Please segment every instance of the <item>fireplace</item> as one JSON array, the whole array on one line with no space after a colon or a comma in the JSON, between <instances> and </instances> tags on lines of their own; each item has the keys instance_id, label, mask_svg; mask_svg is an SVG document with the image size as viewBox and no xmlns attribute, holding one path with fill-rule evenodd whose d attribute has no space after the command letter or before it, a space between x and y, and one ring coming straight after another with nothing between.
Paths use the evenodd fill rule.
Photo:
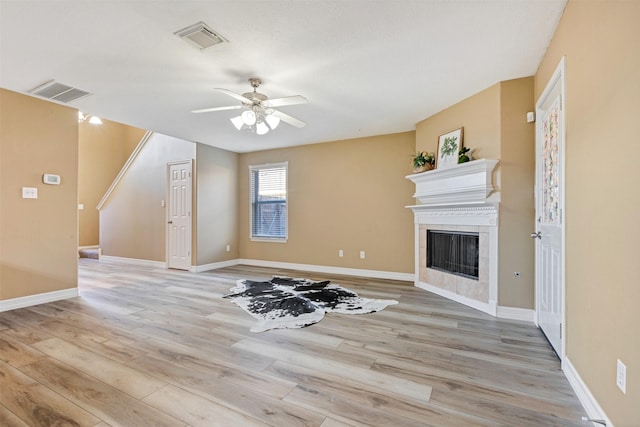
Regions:
<instances>
[{"instance_id":1,"label":"fireplace","mask_svg":"<svg viewBox=\"0 0 640 427\"><path fill-rule=\"evenodd\" d=\"M415 233L415 286L464 304L495 316L497 312L498 286L498 220L500 193L494 190L491 177L498 160L482 159L450 167L406 176L416 184L416 192L414 196L418 201L419 205L409 206L414 213Z\"/></svg>"},{"instance_id":2,"label":"fireplace","mask_svg":"<svg viewBox=\"0 0 640 427\"><path fill-rule=\"evenodd\" d=\"M479 233L474 233L450 231L427 230L427 236L426 267L429 268L472 279L478 280L479 262Z\"/></svg>"}]
</instances>

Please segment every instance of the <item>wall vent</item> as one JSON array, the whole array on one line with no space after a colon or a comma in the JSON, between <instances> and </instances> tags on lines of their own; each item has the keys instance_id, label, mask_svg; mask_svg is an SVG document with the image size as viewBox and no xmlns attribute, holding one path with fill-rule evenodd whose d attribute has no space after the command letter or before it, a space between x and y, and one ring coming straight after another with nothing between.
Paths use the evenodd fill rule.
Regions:
<instances>
[{"instance_id":1,"label":"wall vent","mask_svg":"<svg viewBox=\"0 0 640 427\"><path fill-rule=\"evenodd\" d=\"M86 96L91 95L91 93L51 80L28 91L28 93L45 98L66 103L79 99Z\"/></svg>"},{"instance_id":2,"label":"wall vent","mask_svg":"<svg viewBox=\"0 0 640 427\"><path fill-rule=\"evenodd\" d=\"M199 22L197 23L173 33L197 47L198 49L203 50L228 41L208 26L203 22Z\"/></svg>"}]
</instances>

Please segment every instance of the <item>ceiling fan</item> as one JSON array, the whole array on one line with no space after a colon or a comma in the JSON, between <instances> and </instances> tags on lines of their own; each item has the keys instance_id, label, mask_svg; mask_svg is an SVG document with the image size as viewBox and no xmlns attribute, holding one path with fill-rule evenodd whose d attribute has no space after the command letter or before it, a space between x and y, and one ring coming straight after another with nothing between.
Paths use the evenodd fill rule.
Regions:
<instances>
[{"instance_id":1,"label":"ceiling fan","mask_svg":"<svg viewBox=\"0 0 640 427\"><path fill-rule=\"evenodd\" d=\"M217 88L214 89L240 101L240 105L217 107L194 110L191 113L202 113L218 111L241 109L246 109L240 115L230 119L233 124L238 130L249 129L258 134L262 135L274 129L283 121L298 128L304 127L306 123L296 118L275 109L274 107L278 107L301 104L307 104L307 99L299 95L270 99L264 94L257 92L257 88L263 83L259 78L250 78L249 82L253 88L253 92L248 92L241 95L226 89Z\"/></svg>"}]
</instances>

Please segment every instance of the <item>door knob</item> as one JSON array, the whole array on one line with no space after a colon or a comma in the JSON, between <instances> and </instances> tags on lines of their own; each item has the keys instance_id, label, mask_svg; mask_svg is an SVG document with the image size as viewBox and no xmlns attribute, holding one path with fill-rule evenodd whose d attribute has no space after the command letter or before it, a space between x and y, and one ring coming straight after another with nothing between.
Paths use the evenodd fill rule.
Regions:
<instances>
[{"instance_id":1,"label":"door knob","mask_svg":"<svg viewBox=\"0 0 640 427\"><path fill-rule=\"evenodd\" d=\"M172 224L174 222L172 221L168 221L168 224Z\"/></svg>"},{"instance_id":2,"label":"door knob","mask_svg":"<svg viewBox=\"0 0 640 427\"><path fill-rule=\"evenodd\" d=\"M534 238L541 239L542 237L542 235L540 231L537 232L533 233L531 233L531 238L532 238L536 239Z\"/></svg>"}]
</instances>

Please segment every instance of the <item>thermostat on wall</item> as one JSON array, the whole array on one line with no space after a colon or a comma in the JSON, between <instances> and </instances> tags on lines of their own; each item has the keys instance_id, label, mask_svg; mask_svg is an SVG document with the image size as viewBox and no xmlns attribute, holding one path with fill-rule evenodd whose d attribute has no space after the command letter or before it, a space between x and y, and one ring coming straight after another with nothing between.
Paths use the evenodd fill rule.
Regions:
<instances>
[{"instance_id":1,"label":"thermostat on wall","mask_svg":"<svg viewBox=\"0 0 640 427\"><path fill-rule=\"evenodd\" d=\"M61 180L60 176L59 175L49 174L44 174L43 177L43 183L46 184L55 185L59 185Z\"/></svg>"}]
</instances>

